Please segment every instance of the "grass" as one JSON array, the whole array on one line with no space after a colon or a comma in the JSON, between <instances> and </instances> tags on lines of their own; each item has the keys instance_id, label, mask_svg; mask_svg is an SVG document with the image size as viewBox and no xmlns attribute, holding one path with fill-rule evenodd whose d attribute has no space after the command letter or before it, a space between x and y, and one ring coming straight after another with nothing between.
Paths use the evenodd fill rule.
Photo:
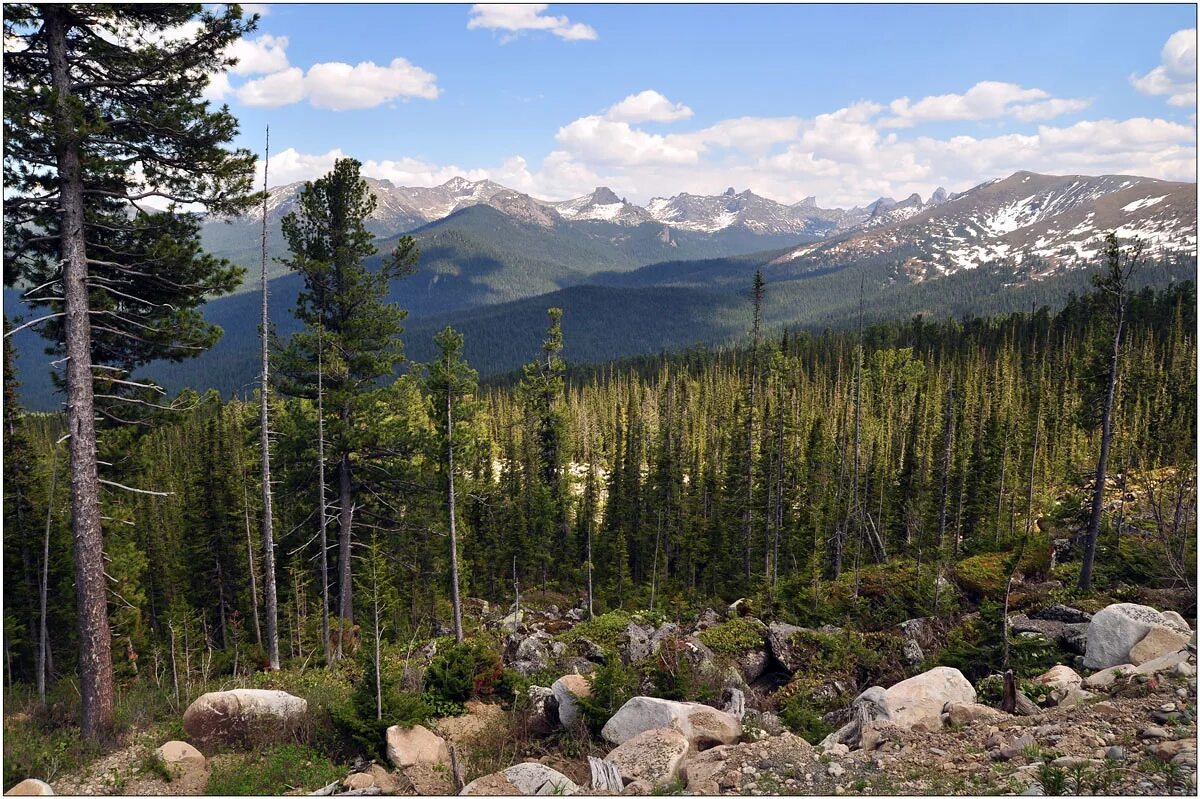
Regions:
<instances>
[{"instance_id":1,"label":"grass","mask_svg":"<svg viewBox=\"0 0 1200 799\"><path fill-rule=\"evenodd\" d=\"M295 790L312 791L344 777L347 769L334 763L317 750L305 745L288 743L253 752L224 756L214 760L207 790L210 795L276 795Z\"/></svg>"}]
</instances>

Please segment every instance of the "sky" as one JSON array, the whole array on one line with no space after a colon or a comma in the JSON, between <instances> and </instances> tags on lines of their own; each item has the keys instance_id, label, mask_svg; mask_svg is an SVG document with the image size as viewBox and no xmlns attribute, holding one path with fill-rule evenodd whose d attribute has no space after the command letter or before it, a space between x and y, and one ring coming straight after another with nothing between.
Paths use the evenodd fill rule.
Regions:
<instances>
[{"instance_id":1,"label":"sky","mask_svg":"<svg viewBox=\"0 0 1200 799\"><path fill-rule=\"evenodd\" d=\"M271 125L270 184L317 178L343 155L360 159L365 174L410 186L435 186L455 176L492 180L545 200L582 196L601 184L638 203L679 193L717 194L732 186L791 204L813 195L823 207L863 205L881 196L929 195L939 185L955 192L1022 169L1057 174L1132 174L1194 182L1196 169L1196 5L543 5L269 5L245 6L261 15L257 30L236 45L237 67L213 77L205 96L228 105L242 124L237 144L262 152L265 125Z\"/></svg>"}]
</instances>

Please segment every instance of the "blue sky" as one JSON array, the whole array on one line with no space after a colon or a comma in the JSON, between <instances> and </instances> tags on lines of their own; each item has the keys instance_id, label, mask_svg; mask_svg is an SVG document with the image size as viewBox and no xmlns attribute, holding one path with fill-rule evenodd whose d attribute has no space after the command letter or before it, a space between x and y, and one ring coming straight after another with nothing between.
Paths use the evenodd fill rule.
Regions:
<instances>
[{"instance_id":1,"label":"blue sky","mask_svg":"<svg viewBox=\"0 0 1200 799\"><path fill-rule=\"evenodd\" d=\"M1195 5L850 6L620 5L523 6L415 5L266 5L258 31L242 45L239 72L217 79L209 93L227 103L242 122L241 144L261 150L263 125L272 126L272 173L280 182L316 177L340 154L364 160L366 173L409 185L432 185L460 172L474 179L485 177L550 200L575 196L603 183L639 202L684 191L712 194L732 185L791 203L812 194L824 205L865 203L881 195L926 194L939 184L956 191L1018 169L1064 173L1130 172L1171 179L1195 179Z\"/></svg>"}]
</instances>

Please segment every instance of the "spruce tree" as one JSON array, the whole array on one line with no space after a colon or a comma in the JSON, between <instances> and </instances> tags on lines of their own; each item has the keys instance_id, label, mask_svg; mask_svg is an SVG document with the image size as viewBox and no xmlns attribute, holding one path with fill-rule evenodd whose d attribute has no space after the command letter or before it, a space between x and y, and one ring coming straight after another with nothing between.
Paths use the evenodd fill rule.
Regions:
<instances>
[{"instance_id":1,"label":"spruce tree","mask_svg":"<svg viewBox=\"0 0 1200 799\"><path fill-rule=\"evenodd\" d=\"M352 530L355 501L359 491L354 462L357 457L370 457L378 447L377 428L365 419L379 393L379 381L393 376L404 355L400 337L406 312L386 300L391 280L413 273L420 254L412 237L404 236L374 271L364 261L377 252L366 224L378 202L360 173L359 161L340 158L325 177L306 183L297 200L298 209L284 216L281 225L291 256L283 262L301 275L305 283L292 314L306 326L292 336L278 360L278 374L284 393L316 400L318 349L321 354L323 407L330 414L327 448L337 463L339 604L338 611L342 627L353 623Z\"/></svg>"}]
</instances>

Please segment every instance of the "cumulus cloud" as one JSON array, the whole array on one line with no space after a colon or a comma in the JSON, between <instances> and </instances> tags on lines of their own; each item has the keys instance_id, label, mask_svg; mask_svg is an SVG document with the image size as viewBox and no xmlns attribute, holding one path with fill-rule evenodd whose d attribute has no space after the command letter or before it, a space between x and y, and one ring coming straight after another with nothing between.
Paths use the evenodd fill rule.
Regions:
<instances>
[{"instance_id":1,"label":"cumulus cloud","mask_svg":"<svg viewBox=\"0 0 1200 799\"><path fill-rule=\"evenodd\" d=\"M699 154L697 148L672 138L640 130L625 122L615 122L603 117L593 115L577 119L560 129L555 139L569 151L586 159L602 163L630 165L671 163L680 164L696 163Z\"/></svg>"},{"instance_id":2,"label":"cumulus cloud","mask_svg":"<svg viewBox=\"0 0 1200 799\"><path fill-rule=\"evenodd\" d=\"M516 153L496 165L455 165L401 157L364 163L364 174L388 179L400 185L433 186L459 174L473 180L486 178L541 199L558 200L584 195L598 185L606 185L635 202L646 203L651 197L682 192L716 195L730 185L784 202L795 202L814 194L824 207L864 205L881 196L903 197L915 191L926 198L939 185L955 192L1021 170L1058 174L1135 174L1173 180L1193 180L1196 166L1196 134L1191 126L1154 118L1084 120L1059 126L1043 121L1034 130L982 136L959 134L935 137L891 125L898 105L864 101L812 116L736 117L691 130L659 135L605 114L580 117L557 129L553 150L538 163ZM1071 101L1016 87L1021 99L1014 101L971 99L976 108L1001 108L1007 118L1015 118L1019 107L1027 122L1058 117ZM273 181L316 177L328 171L340 150L313 157L287 151L271 159ZM921 101L901 107L915 110ZM928 103L920 113L933 114ZM941 113L953 111L952 102Z\"/></svg>"},{"instance_id":3,"label":"cumulus cloud","mask_svg":"<svg viewBox=\"0 0 1200 799\"><path fill-rule=\"evenodd\" d=\"M1166 96L1170 105L1183 107L1195 106L1197 100L1196 79L1197 60L1196 51L1197 30L1193 28L1174 32L1161 50L1161 63L1149 72L1140 76L1135 73L1130 76L1131 83L1141 93L1154 96Z\"/></svg>"},{"instance_id":4,"label":"cumulus cloud","mask_svg":"<svg viewBox=\"0 0 1200 799\"><path fill-rule=\"evenodd\" d=\"M295 66L246 82L233 93L245 105L260 107L277 107L307 100L315 107L332 110L345 110L371 108L392 101L413 98L435 99L440 93L435 76L402 58L396 58L386 67L367 61L353 66L338 62L315 64L306 72Z\"/></svg>"},{"instance_id":5,"label":"cumulus cloud","mask_svg":"<svg viewBox=\"0 0 1200 799\"><path fill-rule=\"evenodd\" d=\"M896 99L889 105L893 116L881 121L884 127L908 127L928 122L980 120L1011 116L1023 121L1045 119L1087 107L1091 101L1080 99L1056 99L1042 89L1022 87L1016 84L996 81L980 81L962 94L952 93L925 97L915 102L906 97Z\"/></svg>"},{"instance_id":6,"label":"cumulus cloud","mask_svg":"<svg viewBox=\"0 0 1200 799\"><path fill-rule=\"evenodd\" d=\"M285 36L276 37L269 34L264 34L254 39L238 39L227 49L226 54L239 62L229 71L240 76L274 73L288 68L289 64L286 52L289 39Z\"/></svg>"},{"instance_id":7,"label":"cumulus cloud","mask_svg":"<svg viewBox=\"0 0 1200 799\"><path fill-rule=\"evenodd\" d=\"M628 96L608 109L605 116L609 120L619 122L671 122L690 118L693 114L692 109L681 103L673 103L660 93L653 90L647 90Z\"/></svg>"},{"instance_id":8,"label":"cumulus cloud","mask_svg":"<svg viewBox=\"0 0 1200 799\"><path fill-rule=\"evenodd\" d=\"M598 39L596 31L588 25L581 23L573 23L565 16L552 16L544 13L549 4L533 3L529 4L476 4L471 7L467 28L472 29L481 28L506 32L502 41L510 41L524 31L537 30L547 31L564 40L573 41Z\"/></svg>"}]
</instances>

